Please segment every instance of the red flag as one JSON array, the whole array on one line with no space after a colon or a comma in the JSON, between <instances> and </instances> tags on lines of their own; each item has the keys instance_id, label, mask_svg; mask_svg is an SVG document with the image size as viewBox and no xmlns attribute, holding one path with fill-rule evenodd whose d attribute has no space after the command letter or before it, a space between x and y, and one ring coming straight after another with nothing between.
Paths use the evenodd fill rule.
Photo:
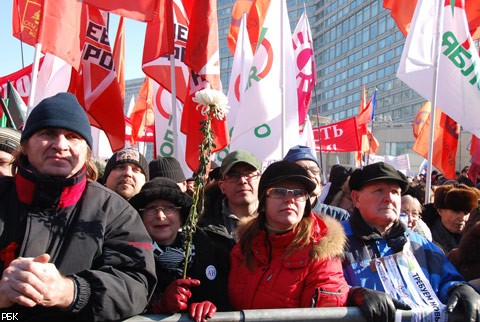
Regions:
<instances>
[{"instance_id":1,"label":"red flag","mask_svg":"<svg viewBox=\"0 0 480 322\"><path fill-rule=\"evenodd\" d=\"M229 33L227 37L228 46L231 53L233 55L235 54L236 44L239 31L240 25L241 20L244 13L248 13L251 7L254 0L236 0L236 1L232 9L231 19Z\"/></svg>"},{"instance_id":2,"label":"red flag","mask_svg":"<svg viewBox=\"0 0 480 322\"><path fill-rule=\"evenodd\" d=\"M202 115L200 110L196 108L197 104L192 99L197 91L208 87L221 91L218 36L217 9L215 0L188 0L195 1L195 13L190 17L190 23L189 34L186 49L185 63L192 69L191 76L189 83L189 94L185 101L184 108L182 114L181 131L186 134L187 138L186 147L186 161L189 167L195 172L199 166L200 145L204 138L200 131L201 123L206 117ZM213 118L211 124L211 128L214 133L214 147L211 152L220 150L227 146L229 142L229 138L226 120L220 120ZM193 3L191 2L185 6L188 7Z\"/></svg>"},{"instance_id":3,"label":"red flag","mask_svg":"<svg viewBox=\"0 0 480 322\"><path fill-rule=\"evenodd\" d=\"M255 53L263 23L270 4L270 0L237 0L232 10L232 15L229 33L227 37L228 44L231 54L234 55L235 51L237 38L241 19L244 13L248 13L247 18L247 29L253 53Z\"/></svg>"},{"instance_id":4,"label":"red flag","mask_svg":"<svg viewBox=\"0 0 480 322\"><path fill-rule=\"evenodd\" d=\"M105 11L109 11L118 15L140 21L150 21L154 18L157 0L84 0L82 1Z\"/></svg>"},{"instance_id":5,"label":"red flag","mask_svg":"<svg viewBox=\"0 0 480 322\"><path fill-rule=\"evenodd\" d=\"M472 160L471 164L469 168L468 175L469 179L474 183L478 182L477 181L478 176L480 173L480 140L474 135L472 135L472 138L470 148L470 155L472 156Z\"/></svg>"},{"instance_id":6,"label":"red flag","mask_svg":"<svg viewBox=\"0 0 480 322\"><path fill-rule=\"evenodd\" d=\"M319 127L313 129L316 147L320 147L321 151L326 152L350 152L359 150L359 142L358 133L355 129L357 128L356 120L355 116L342 121Z\"/></svg>"},{"instance_id":7,"label":"red flag","mask_svg":"<svg viewBox=\"0 0 480 322\"><path fill-rule=\"evenodd\" d=\"M41 44L41 53L50 53L61 58L78 70L81 60L81 55L84 42L84 33L81 32L83 18L82 3L78 1L64 0L40 0L36 1L22 0L14 0L13 4L12 23L13 35L17 38L26 43L33 46Z\"/></svg>"},{"instance_id":8,"label":"red flag","mask_svg":"<svg viewBox=\"0 0 480 322\"><path fill-rule=\"evenodd\" d=\"M251 7L247 19L247 28L249 36L250 41L252 45L252 52L255 54L263 25L271 0L255 0Z\"/></svg>"},{"instance_id":9,"label":"red flag","mask_svg":"<svg viewBox=\"0 0 480 322\"><path fill-rule=\"evenodd\" d=\"M459 125L452 119L437 108L436 111L433 149L432 164L447 178L452 179L456 178L455 170L456 164L456 155L459 133ZM413 145L412 150L425 158L428 158L428 150L430 139L431 114L430 114L425 124L420 131L420 132Z\"/></svg>"},{"instance_id":10,"label":"red flag","mask_svg":"<svg viewBox=\"0 0 480 322\"><path fill-rule=\"evenodd\" d=\"M94 7L86 6L88 13L85 32L86 36L86 40L83 52L81 70L77 73L72 73L72 79L69 91L75 94L81 104L86 110L92 125L104 131L109 141L113 151L117 151L121 149L125 146L125 134L124 105L116 75L112 54L108 38L108 34L104 18L98 9Z\"/></svg>"},{"instance_id":11,"label":"red flag","mask_svg":"<svg viewBox=\"0 0 480 322\"><path fill-rule=\"evenodd\" d=\"M360 128L361 125L365 125L372 120L373 108L374 101L373 103L374 96L372 96L372 97L368 103L366 103L366 92L365 87L364 85L362 95L362 99L358 115L356 116L357 120L357 124Z\"/></svg>"},{"instance_id":12,"label":"red flag","mask_svg":"<svg viewBox=\"0 0 480 322\"><path fill-rule=\"evenodd\" d=\"M417 138L426 122L430 115L431 109L431 102L427 101L417 112L414 119L413 126L413 134L415 138Z\"/></svg>"},{"instance_id":13,"label":"red flag","mask_svg":"<svg viewBox=\"0 0 480 322\"><path fill-rule=\"evenodd\" d=\"M406 36L410 27L410 24L417 4L417 0L384 0L383 7L386 9L391 10L391 16L395 21L399 30ZM480 1L476 0L465 0L465 9L471 35L474 40L479 39L480 37Z\"/></svg>"},{"instance_id":14,"label":"red flag","mask_svg":"<svg viewBox=\"0 0 480 322\"><path fill-rule=\"evenodd\" d=\"M163 5L160 6L160 11L153 21L147 23L142 62L142 69L144 73L170 92L172 92L171 65L169 54L173 54L175 61L175 88L177 98L183 102L187 94L187 87L189 75L189 70L185 63L185 55L189 22L181 0L159 0Z\"/></svg>"},{"instance_id":15,"label":"red flag","mask_svg":"<svg viewBox=\"0 0 480 322\"><path fill-rule=\"evenodd\" d=\"M125 63L125 29L124 18L120 17L114 45L113 54L114 64L121 94L123 100L125 96L125 79L124 75Z\"/></svg>"},{"instance_id":16,"label":"red flag","mask_svg":"<svg viewBox=\"0 0 480 322\"><path fill-rule=\"evenodd\" d=\"M130 141L133 146L137 141L145 136L145 129L150 126L154 126L153 94L153 86L152 82L149 77L147 77L142 85L130 117L132 128L131 137Z\"/></svg>"},{"instance_id":17,"label":"red flag","mask_svg":"<svg viewBox=\"0 0 480 322\"><path fill-rule=\"evenodd\" d=\"M32 64L31 64L15 72L5 76L0 77L0 94L3 98L7 96L7 82L10 81L22 98L26 105L28 102L28 98L30 93L30 89L32 73ZM43 63L44 57L42 57L40 61L40 68Z\"/></svg>"}]
</instances>

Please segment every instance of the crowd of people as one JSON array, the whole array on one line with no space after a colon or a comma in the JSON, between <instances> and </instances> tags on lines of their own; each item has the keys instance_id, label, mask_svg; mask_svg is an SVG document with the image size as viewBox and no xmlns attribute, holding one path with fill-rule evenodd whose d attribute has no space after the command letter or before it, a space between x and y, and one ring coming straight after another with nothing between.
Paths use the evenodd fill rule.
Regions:
<instances>
[{"instance_id":1,"label":"crowd of people","mask_svg":"<svg viewBox=\"0 0 480 322\"><path fill-rule=\"evenodd\" d=\"M395 321L403 310L410 310L417 320L447 321L449 312L460 311L468 321L480 321L480 262L475 251L480 240L479 190L461 174L454 180L441 180L441 174L436 173L431 200L424 200L425 185L421 178L410 178L382 161L358 168L342 165L332 167L328 182L322 182L320 165L314 153L306 146L292 146L282 160L264 166L250 151L232 150L211 173L203 190L204 206L192 238L190 252L185 252L188 216L193 203L191 178L186 177L178 161L172 157L159 157L150 162L135 148L126 148L113 154L100 172L92 158L92 139L88 117L74 95L61 93L40 102L32 111L21 132L0 128L0 263L3 273L0 282L0 312L16 314L23 321L114 321L145 313L164 314L187 312L194 321L205 322L218 311L260 309L357 306L368 321Z\"/></svg>"}]
</instances>

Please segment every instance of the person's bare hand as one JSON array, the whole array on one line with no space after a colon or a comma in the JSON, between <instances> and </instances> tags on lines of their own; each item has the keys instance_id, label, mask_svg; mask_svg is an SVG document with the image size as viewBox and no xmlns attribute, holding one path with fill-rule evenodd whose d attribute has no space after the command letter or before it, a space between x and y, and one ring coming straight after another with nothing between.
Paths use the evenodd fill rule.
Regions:
<instances>
[{"instance_id":1,"label":"person's bare hand","mask_svg":"<svg viewBox=\"0 0 480 322\"><path fill-rule=\"evenodd\" d=\"M72 280L61 275L54 264L48 263L51 257L47 254L43 254L34 258L18 258L11 262L9 266L4 270L2 278L0 281L0 308L8 307L16 303L23 306L32 307L37 305L48 306L56 306L64 308L68 307L72 303L74 296L74 285Z\"/></svg>"},{"instance_id":2,"label":"person's bare hand","mask_svg":"<svg viewBox=\"0 0 480 322\"><path fill-rule=\"evenodd\" d=\"M67 308L73 301L74 297L74 284L73 280L62 275L58 270L54 264L48 262L51 257L47 254L38 256L33 261L40 264L35 266L35 273L44 284L43 295L43 299L39 304L43 306L50 307L55 306L63 308Z\"/></svg>"},{"instance_id":3,"label":"person's bare hand","mask_svg":"<svg viewBox=\"0 0 480 322\"><path fill-rule=\"evenodd\" d=\"M43 300L43 291L45 287L43 282L38 276L38 275L32 272L34 264L34 258L25 258L19 257L11 262L9 266L4 269L2 277L0 281L0 307L3 308L11 306L15 303L29 307L33 307L38 304Z\"/></svg>"}]
</instances>

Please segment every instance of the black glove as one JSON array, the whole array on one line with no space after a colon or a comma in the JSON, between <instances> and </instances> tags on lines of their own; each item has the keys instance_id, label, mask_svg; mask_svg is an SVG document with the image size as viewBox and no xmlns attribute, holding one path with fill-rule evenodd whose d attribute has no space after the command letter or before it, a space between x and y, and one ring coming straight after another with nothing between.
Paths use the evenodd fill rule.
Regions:
<instances>
[{"instance_id":1,"label":"black glove","mask_svg":"<svg viewBox=\"0 0 480 322\"><path fill-rule=\"evenodd\" d=\"M460 307L464 315L465 321L480 321L480 295L470 286L466 284L460 284L453 287L447 305L447 310L450 314L456 308L458 303L460 303Z\"/></svg>"},{"instance_id":2,"label":"black glove","mask_svg":"<svg viewBox=\"0 0 480 322\"><path fill-rule=\"evenodd\" d=\"M359 307L364 317L367 321L380 322L395 322L395 317L396 309L407 310L412 309L408 305L393 298L386 293L361 287L352 287L349 292L347 303L348 306L355 306Z\"/></svg>"}]
</instances>

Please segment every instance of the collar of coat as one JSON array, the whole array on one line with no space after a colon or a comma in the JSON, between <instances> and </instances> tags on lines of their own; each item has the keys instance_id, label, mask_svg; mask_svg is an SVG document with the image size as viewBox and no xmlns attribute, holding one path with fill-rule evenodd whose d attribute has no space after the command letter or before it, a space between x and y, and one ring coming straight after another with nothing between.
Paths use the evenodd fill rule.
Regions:
<instances>
[{"instance_id":1,"label":"collar of coat","mask_svg":"<svg viewBox=\"0 0 480 322\"><path fill-rule=\"evenodd\" d=\"M335 219L329 216L319 216L312 213L310 215L314 222L314 224L311 242L311 252L309 247L300 250L286 257L284 262L293 264L298 262L300 266L307 265L308 261L304 261L306 257L317 260L322 260L335 257L343 257L344 251L346 244L346 238L344 230L341 224ZM287 247L294 237L294 230L284 234L275 236L273 235L268 236L273 247ZM266 245L261 240L267 238L267 233L263 230L257 237L253 245L254 248L259 245ZM268 261L268 254L264 254L266 258L259 258L260 262ZM248 220L242 220L240 225L244 225ZM257 259L259 253L256 253ZM248 218L251 220L254 218Z\"/></svg>"},{"instance_id":2,"label":"collar of coat","mask_svg":"<svg viewBox=\"0 0 480 322\"><path fill-rule=\"evenodd\" d=\"M405 235L406 230L406 226L399 220L395 221L391 228L390 228L382 235L375 228L371 226L364 220L359 211L355 208L354 212L350 218L350 223L353 234L358 238L366 242L373 241L378 239L382 239L386 240L388 246L392 248L395 253L401 251L403 247L407 241L407 237Z\"/></svg>"},{"instance_id":3,"label":"collar of coat","mask_svg":"<svg viewBox=\"0 0 480 322\"><path fill-rule=\"evenodd\" d=\"M16 189L18 197L21 202L31 206L37 206L43 208L63 208L71 206L77 203L80 199L86 186L86 167L84 166L75 176L68 178L53 177L42 175L34 171L25 159L20 161L15 177Z\"/></svg>"}]
</instances>

